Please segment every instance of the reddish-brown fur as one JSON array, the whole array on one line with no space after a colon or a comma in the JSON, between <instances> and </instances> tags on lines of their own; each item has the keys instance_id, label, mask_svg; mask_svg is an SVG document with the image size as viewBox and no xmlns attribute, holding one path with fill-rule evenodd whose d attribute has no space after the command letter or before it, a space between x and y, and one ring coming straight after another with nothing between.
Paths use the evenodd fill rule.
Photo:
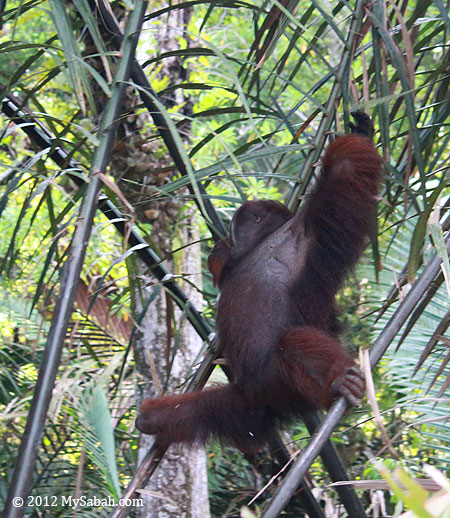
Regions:
<instances>
[{"instance_id":1,"label":"reddish-brown fur","mask_svg":"<svg viewBox=\"0 0 450 518\"><path fill-rule=\"evenodd\" d=\"M233 382L229 385L189 394L144 400L136 425L143 433L156 434L159 444L168 445L173 442L203 443L212 435L245 451L254 451L270 438L275 426L311 408L327 408L337 395L343 395L350 404L356 404L363 394L364 386L361 375L337 338L338 330L334 298L346 275L358 259L372 230L376 215L376 200L381 174L381 159L370 139L373 129L369 118L358 111L354 116L357 122L352 134L337 138L328 148L323 159L323 172L316 189L299 215L293 217L283 205L272 201L254 201L244 203L233 217L229 238L215 245L208 262L214 281L222 289L217 312L217 331L223 353L233 374Z\"/></svg>"}]
</instances>

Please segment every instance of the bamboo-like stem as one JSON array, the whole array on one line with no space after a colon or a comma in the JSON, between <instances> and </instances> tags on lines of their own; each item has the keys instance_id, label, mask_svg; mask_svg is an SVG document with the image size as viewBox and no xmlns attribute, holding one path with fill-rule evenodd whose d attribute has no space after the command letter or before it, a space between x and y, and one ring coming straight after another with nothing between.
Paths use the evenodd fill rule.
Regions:
<instances>
[{"instance_id":1,"label":"bamboo-like stem","mask_svg":"<svg viewBox=\"0 0 450 518\"><path fill-rule=\"evenodd\" d=\"M64 270L59 293L56 303L30 410L28 417L4 511L4 518L21 518L26 510L26 503L30 490L36 462L44 430L46 417L59 364L68 324L72 312L80 275L96 209L102 182L96 173L104 172L113 146L117 118L120 112L127 82L129 78L131 66L144 17L147 1L139 0L129 17L120 60L112 89L111 97L107 104L99 130L99 145L94 155L89 184L84 195Z\"/></svg>"},{"instance_id":2,"label":"bamboo-like stem","mask_svg":"<svg viewBox=\"0 0 450 518\"><path fill-rule=\"evenodd\" d=\"M338 423L344 415L347 409L346 400L342 397L335 402L308 444L290 470L279 487L264 513L262 518L276 518L281 512L297 488L307 471ZM425 295L431 284L441 271L441 258L435 254L415 282L373 345L370 351L370 364L372 369L375 367L423 296ZM446 240L447 250L450 254L450 235Z\"/></svg>"},{"instance_id":3,"label":"bamboo-like stem","mask_svg":"<svg viewBox=\"0 0 450 518\"><path fill-rule=\"evenodd\" d=\"M199 390L205 385L214 367L214 362L218 354L218 348L216 340L211 342L212 328L204 317L193 305L179 285L171 279L171 275L155 253L135 229L131 229L128 241L130 246L146 244L146 248L137 248L135 252L151 270L152 274L161 282L179 307L186 312L187 317L200 337L205 341L210 342L208 351L196 373L188 387L188 390ZM3 100L2 111L12 120L21 127L35 144L42 149L52 149L49 155L59 166L73 170L80 170L79 166L73 159L69 159L68 153L61 147L52 145L53 138L43 124L19 108L17 99L9 97ZM122 498L129 498L133 496L136 489L144 486L157 466L164 452L152 448L136 472L134 476ZM99 208L114 225L123 237L126 231L124 218L117 207L102 192L99 199ZM78 175L68 173L71 179L81 188L86 182Z\"/></svg>"}]
</instances>

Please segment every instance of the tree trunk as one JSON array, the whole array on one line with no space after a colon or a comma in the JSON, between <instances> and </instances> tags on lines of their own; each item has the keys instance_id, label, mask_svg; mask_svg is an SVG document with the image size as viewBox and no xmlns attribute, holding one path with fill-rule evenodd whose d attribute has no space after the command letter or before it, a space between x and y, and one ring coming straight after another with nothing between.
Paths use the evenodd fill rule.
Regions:
<instances>
[{"instance_id":1,"label":"tree trunk","mask_svg":"<svg viewBox=\"0 0 450 518\"><path fill-rule=\"evenodd\" d=\"M140 380L139 386L140 398L160 395L153 377L155 370L162 386L172 393L180 390L202 346L202 342L195 331L169 297L162 290L159 296L151 303L142 322L135 345L135 357ZM174 445L170 447L146 488L152 494L142 494L144 506L137 511L138 518L176 518L209 518L209 507L205 450ZM183 288L196 307L202 308L201 281L201 254L197 219L194 208L186 217L186 212L181 213L181 205L171 201L145 207L144 214L153 221L151 237L165 257L170 257L171 249L191 243L195 243L183 249L166 263L170 270L178 274L185 273L189 275L189 283L183 282ZM155 24L151 26L159 51L164 52L179 49L179 39L183 38L188 42L186 27L190 17L190 9L174 11L164 17L155 32ZM161 76L169 79L170 84L177 84L185 80L188 74L180 57L166 58L160 71ZM183 94L181 89L161 99L166 107L182 106L182 113L190 115L192 104ZM153 437L142 435L140 440L138 458L142 460L153 441ZM135 291L136 315L140 315L143 305L142 294ZM152 281L143 264L138 264L139 277ZM189 139L189 127L180 128L185 139ZM160 161L157 165L159 171L172 164ZM152 289L146 289L144 297L147 301ZM172 245L174 236L179 245ZM159 9L165 6L158 2ZM153 361L155 368L149 367ZM158 180L164 182L164 176Z\"/></svg>"},{"instance_id":2,"label":"tree trunk","mask_svg":"<svg viewBox=\"0 0 450 518\"><path fill-rule=\"evenodd\" d=\"M149 307L143 320L140 325L140 332L135 344L135 353L136 363L140 378L145 380L140 391L141 397L157 396L156 384L152 380L152 370L149 364L154 361L157 374L163 387L168 379L169 392L179 391L202 346L202 342L193 328L182 316L181 311L175 308L175 318L177 322L184 320L173 337L167 318L173 306L162 291ZM209 509L205 450L174 445L169 448L160 465L145 489L153 494L143 494L144 506L138 509L138 518L174 517L194 517L209 518ZM201 288L200 246L196 244L186 248L182 262L183 271L197 273L188 279ZM191 217L181 230L186 243L198 240L197 231L192 223L195 218ZM141 435L138 458L140 463L153 442L153 436ZM201 294L188 283L184 283L183 288L196 306L201 307L202 299ZM170 236L157 231L158 237L170 243ZM142 301L138 298L136 306L136 314L141 313ZM150 296L150 290L146 290L146 299ZM141 264L138 270L142 271L146 268ZM173 354L176 343L176 354Z\"/></svg>"}]
</instances>

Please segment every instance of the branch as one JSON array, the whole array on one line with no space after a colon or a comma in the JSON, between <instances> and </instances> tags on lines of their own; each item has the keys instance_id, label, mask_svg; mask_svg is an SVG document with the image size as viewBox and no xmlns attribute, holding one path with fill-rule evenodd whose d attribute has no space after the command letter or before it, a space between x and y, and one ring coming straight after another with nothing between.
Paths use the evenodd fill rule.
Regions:
<instances>
[{"instance_id":1,"label":"branch","mask_svg":"<svg viewBox=\"0 0 450 518\"><path fill-rule=\"evenodd\" d=\"M335 427L345 414L347 407L345 400L342 396L336 401L302 453L286 476L263 514L263 518L276 518L281 512L295 491L311 465L332 433ZM436 253L411 287L411 288L373 345L370 351L370 365L373 370L399 332L404 323L425 294L434 280L440 273L442 260ZM450 234L446 240L447 250L450 254Z\"/></svg>"},{"instance_id":2,"label":"branch","mask_svg":"<svg viewBox=\"0 0 450 518\"><path fill-rule=\"evenodd\" d=\"M64 270L59 294L55 305L54 312L28 417L5 507L4 518L21 518L27 507L26 503L30 490L36 462L42 440L48 408L51 398L69 320L72 313L75 296L96 209L98 196L102 183L96 172L104 172L113 146L117 121L122 105L127 81L130 74L131 66L144 16L147 2L141 1L136 4L136 8L131 12L127 24L126 35L122 49L122 57L119 63L112 89L112 95L106 106L99 130L99 145L94 155L90 173L90 180L84 195ZM18 497L23 504L17 507Z\"/></svg>"}]
</instances>

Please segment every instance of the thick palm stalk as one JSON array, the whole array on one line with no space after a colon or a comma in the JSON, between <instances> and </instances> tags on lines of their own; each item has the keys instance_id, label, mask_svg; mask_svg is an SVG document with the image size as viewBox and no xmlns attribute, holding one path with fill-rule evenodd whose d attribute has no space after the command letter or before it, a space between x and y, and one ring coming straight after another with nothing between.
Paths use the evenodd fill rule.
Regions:
<instances>
[{"instance_id":1,"label":"thick palm stalk","mask_svg":"<svg viewBox=\"0 0 450 518\"><path fill-rule=\"evenodd\" d=\"M300 482L330 436L336 426L345 414L347 407L345 400L341 397L334 404L304 450L286 476L263 514L263 518L275 518L280 514L296 490ZM370 364L372 369L376 366L418 303L426 293L431 284L441 271L441 259L436 253L415 282L373 345L370 351ZM447 251L450 252L450 235L446 240Z\"/></svg>"},{"instance_id":2,"label":"thick palm stalk","mask_svg":"<svg viewBox=\"0 0 450 518\"><path fill-rule=\"evenodd\" d=\"M146 2L138 1L128 20L121 58L113 85L111 97L107 104L99 131L99 146L95 152L90 173L90 180L85 192L76 225L64 271L38 378L29 414L3 516L7 518L20 518L26 510L26 502L31 488L35 465L42 439L46 417L60 360L69 320L72 313L75 296L95 213L97 208L98 197L101 187L101 181L97 173L105 172L114 142L116 122L119 115L137 43L145 12Z\"/></svg>"}]
</instances>

